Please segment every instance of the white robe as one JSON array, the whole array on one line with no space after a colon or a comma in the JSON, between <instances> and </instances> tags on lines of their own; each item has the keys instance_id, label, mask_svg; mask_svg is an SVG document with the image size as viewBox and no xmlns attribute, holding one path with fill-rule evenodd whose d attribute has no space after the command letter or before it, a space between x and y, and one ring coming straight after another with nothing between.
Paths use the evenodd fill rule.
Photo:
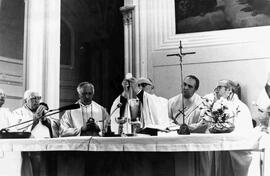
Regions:
<instances>
[{"instance_id":1,"label":"white robe","mask_svg":"<svg viewBox=\"0 0 270 176\"><path fill-rule=\"evenodd\" d=\"M81 126L82 128L85 124L86 126L87 121L91 116L92 114L92 119L93 117L96 123L97 123L101 130L100 135L102 132L102 130L106 130L105 129L108 118L108 113L107 113L105 108L93 101L90 105L82 105L80 102L80 106L81 105L79 109L71 110L67 110L62 117L60 121L60 136L80 136L81 132Z\"/></svg>"},{"instance_id":2,"label":"white robe","mask_svg":"<svg viewBox=\"0 0 270 176\"><path fill-rule=\"evenodd\" d=\"M14 128L18 131L22 131L31 132L31 138L50 138L50 132L48 128L39 121L37 125L32 129L32 127L33 121L31 121L24 124L20 125ZM24 106L22 107L17 109L13 111L14 117L15 118L11 120L17 122L15 124L21 123L29 120L33 120L34 119L34 113L25 107Z\"/></svg>"},{"instance_id":3,"label":"white robe","mask_svg":"<svg viewBox=\"0 0 270 176\"><path fill-rule=\"evenodd\" d=\"M5 128L11 125L10 120L12 120L12 114L8 108L6 108L0 107L0 129Z\"/></svg>"},{"instance_id":4,"label":"white robe","mask_svg":"<svg viewBox=\"0 0 270 176\"><path fill-rule=\"evenodd\" d=\"M143 104L141 104L141 114L142 128L148 128L146 127L164 130L169 126L168 107L168 100L162 97L159 97L153 94L150 94L146 92L143 92Z\"/></svg>"},{"instance_id":5,"label":"white robe","mask_svg":"<svg viewBox=\"0 0 270 176\"><path fill-rule=\"evenodd\" d=\"M117 119L120 115L120 108L117 107L120 102L120 96L118 96L114 101L111 107L110 113L111 131L118 135L119 131L119 125L116 121L116 117ZM130 110L130 100L126 103L125 107L124 116L123 118L127 118L127 122L123 124L123 128L122 132L126 134L131 133L131 126L128 122L128 119L131 119ZM132 99L133 102L136 99Z\"/></svg>"},{"instance_id":6,"label":"white robe","mask_svg":"<svg viewBox=\"0 0 270 176\"><path fill-rule=\"evenodd\" d=\"M185 111L184 109L185 117L185 123L191 128L193 128L190 130L195 130L200 120L200 111L201 113L200 107L202 103L202 99L201 98L198 94L194 93L194 94L191 98L187 99L184 98L184 103ZM178 95L173 97L169 99L168 108L169 113L169 117L171 121L171 124L175 122L174 121L173 119L175 119L176 123L180 125L183 124L183 116L181 112L179 115L179 110L181 110L183 109L182 102L182 94L180 94Z\"/></svg>"},{"instance_id":7,"label":"white robe","mask_svg":"<svg viewBox=\"0 0 270 176\"><path fill-rule=\"evenodd\" d=\"M238 151L220 152L216 151L218 152L214 152L213 158L215 169L213 174L212 172L212 175L219 176L228 176L226 175L235 176L247 176L249 169L250 163L251 165L252 156L250 151ZM236 94L235 93L233 97L230 101L233 103L233 107L238 108L239 111L236 117L234 117L234 122L235 128L233 132L231 133L239 134L243 134L247 135L253 130L252 121L252 117L250 112L247 106L240 100ZM212 99L214 99L214 94L209 94L204 97L206 97Z\"/></svg>"},{"instance_id":8,"label":"white robe","mask_svg":"<svg viewBox=\"0 0 270 176\"><path fill-rule=\"evenodd\" d=\"M21 175L21 165L22 163L21 152L14 151L10 152L5 151L0 151L0 175L14 176L18 176ZM2 106L0 109L0 129L5 128L13 124L9 121L11 121L13 117L12 118L12 114L8 108L3 108Z\"/></svg>"}]
</instances>

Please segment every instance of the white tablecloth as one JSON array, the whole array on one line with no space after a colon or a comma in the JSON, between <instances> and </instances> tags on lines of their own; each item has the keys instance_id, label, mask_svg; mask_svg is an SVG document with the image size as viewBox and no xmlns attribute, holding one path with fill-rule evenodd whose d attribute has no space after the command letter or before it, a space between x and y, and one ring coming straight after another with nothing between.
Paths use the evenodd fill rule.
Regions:
<instances>
[{"instance_id":1,"label":"white tablecloth","mask_svg":"<svg viewBox=\"0 0 270 176\"><path fill-rule=\"evenodd\" d=\"M20 175L20 171L19 167L12 170L8 169L3 171L11 163L16 166L20 166L21 162L17 157L20 156L20 151L90 151L99 153L103 151L106 152L112 151L119 152L150 152L153 156L157 157L158 153L154 156L152 152L180 152L182 153L173 153L176 167L176 173L182 173L185 171L191 175L195 173L190 173L188 172L194 170L194 163L189 163L182 159L184 157L188 159L190 155L181 152L225 151L239 150L240 151L267 151L263 153L269 154L270 140L270 136L263 133L252 133L244 135L238 135L231 133L228 134L200 134L182 135L164 134L160 136L115 137L71 137L47 139L0 139L0 152L4 155L0 157L1 167L1 175L2 173L9 175L12 171L12 175ZM62 160L66 163L70 163L62 166L59 165L59 175L78 175L77 169L74 169L74 164L81 165L74 162L75 158L65 158L70 155L63 155ZM264 162L265 166L264 173L269 173L269 169L267 169L270 162L269 157L265 155ZM86 162L87 158L82 159L83 155L90 156L94 154L89 155L85 154L79 155L73 153L73 155L82 160L82 164ZM260 161L258 160L255 164L256 168L252 175L253 176L258 173ZM130 154L128 155L119 155L123 158L129 158L126 156L138 156L136 155ZM72 166L72 169L67 172L64 171ZM150 163L147 159L144 158L145 163ZM149 173L152 169L148 169ZM72 173L73 170L75 174Z\"/></svg>"},{"instance_id":2,"label":"white tablecloth","mask_svg":"<svg viewBox=\"0 0 270 176\"><path fill-rule=\"evenodd\" d=\"M240 150L260 150L264 148L268 145L265 139L268 139L261 133L252 133L245 135L238 135L228 133L230 134L194 134L188 135L166 136L154 136L132 137L71 137L47 139L0 139L0 151L66 151L70 150L75 151L145 151L158 152L162 151L167 152L194 151L217 151ZM264 140L263 144L259 143Z\"/></svg>"}]
</instances>

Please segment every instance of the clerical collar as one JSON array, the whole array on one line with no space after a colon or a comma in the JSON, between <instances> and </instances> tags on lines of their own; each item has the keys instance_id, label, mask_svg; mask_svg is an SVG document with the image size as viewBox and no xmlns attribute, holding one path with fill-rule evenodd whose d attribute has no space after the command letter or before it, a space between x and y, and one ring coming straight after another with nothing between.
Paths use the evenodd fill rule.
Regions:
<instances>
[{"instance_id":1,"label":"clerical collar","mask_svg":"<svg viewBox=\"0 0 270 176\"><path fill-rule=\"evenodd\" d=\"M93 101L89 104L87 105L83 104L80 100L79 103L82 107L86 107L86 108L90 106L91 106Z\"/></svg>"}]
</instances>

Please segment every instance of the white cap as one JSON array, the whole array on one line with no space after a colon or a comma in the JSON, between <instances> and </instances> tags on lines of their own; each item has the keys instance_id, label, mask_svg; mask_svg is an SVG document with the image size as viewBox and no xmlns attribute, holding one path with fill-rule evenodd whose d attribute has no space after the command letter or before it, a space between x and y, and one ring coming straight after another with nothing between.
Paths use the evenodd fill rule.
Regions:
<instances>
[{"instance_id":1,"label":"white cap","mask_svg":"<svg viewBox=\"0 0 270 176\"><path fill-rule=\"evenodd\" d=\"M30 90L26 90L24 94L24 99L29 99L35 97L40 97L41 98L40 94L36 91Z\"/></svg>"}]
</instances>

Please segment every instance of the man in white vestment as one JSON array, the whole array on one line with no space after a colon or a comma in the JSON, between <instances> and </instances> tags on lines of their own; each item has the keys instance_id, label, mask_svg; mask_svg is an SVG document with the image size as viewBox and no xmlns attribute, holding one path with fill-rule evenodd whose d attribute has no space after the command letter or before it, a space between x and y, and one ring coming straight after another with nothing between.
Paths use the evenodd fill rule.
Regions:
<instances>
[{"instance_id":1,"label":"man in white vestment","mask_svg":"<svg viewBox=\"0 0 270 176\"><path fill-rule=\"evenodd\" d=\"M183 107L182 103L183 101L184 102L184 106L185 122L188 126L191 132L193 132L204 133L207 128L207 124L203 122L205 121L200 120L200 112L201 112L200 108L202 104L202 100L200 96L196 93L199 87L199 80L196 76L192 75L189 75L184 78L183 87L182 93L175 96L169 99L168 108L169 113L169 117L172 123L171 124L179 126L179 125L183 124L183 113L182 115ZM182 101L182 96L185 99Z\"/></svg>"},{"instance_id":2,"label":"man in white vestment","mask_svg":"<svg viewBox=\"0 0 270 176\"><path fill-rule=\"evenodd\" d=\"M140 102L140 120L142 124L142 129L149 129L160 130L164 130L169 126L168 109L168 100L162 97L156 96L154 93L154 88L153 84L149 79L142 77L138 79L134 78L130 78L130 83L132 88ZM155 135L157 134L152 134Z\"/></svg>"},{"instance_id":3,"label":"man in white vestment","mask_svg":"<svg viewBox=\"0 0 270 176\"><path fill-rule=\"evenodd\" d=\"M5 175L20 176L21 172L21 165L22 161L21 154L22 153L13 151L15 152L0 151L0 175ZM12 119L12 114L8 108L3 107L4 103L5 103L6 95L2 89L0 89L0 129L3 129L13 124L9 121Z\"/></svg>"},{"instance_id":4,"label":"man in white vestment","mask_svg":"<svg viewBox=\"0 0 270 176\"><path fill-rule=\"evenodd\" d=\"M98 133L100 135L106 131L108 120L109 115L106 111L106 109L94 101L92 99L94 95L94 85L88 82L83 82L78 85L77 90L80 99L76 102L81 105L79 109L71 110L67 110L62 117L60 121L60 136L64 137L69 136L92 135L91 130L91 122L94 122L94 131Z\"/></svg>"},{"instance_id":5,"label":"man in white vestment","mask_svg":"<svg viewBox=\"0 0 270 176\"><path fill-rule=\"evenodd\" d=\"M31 137L34 138L49 138L53 136L52 128L51 125L52 123L50 119L45 117L44 119L43 117L44 115L46 110L48 110L48 106L44 103L40 103L41 97L38 92L31 90L27 90L24 94L24 102L23 106L13 111L15 124L18 124L23 122L30 121L14 128L18 131L22 131L31 132Z\"/></svg>"},{"instance_id":6,"label":"man in white vestment","mask_svg":"<svg viewBox=\"0 0 270 176\"><path fill-rule=\"evenodd\" d=\"M168 108L170 121L171 121L169 129L179 129L179 126L183 124L183 113L182 115L183 107L183 102L184 105L185 122L188 126L191 133L204 133L207 128L207 124L202 120L200 118L200 112L201 112L200 108L202 104L202 100L200 96L196 92L199 87L199 79L193 75L189 75L184 78L183 84L183 88L181 91L181 93L169 99ZM185 160L185 162L182 162L181 167L179 165L179 169L183 175L192 175L191 173L195 172L195 175L208 176L210 172L209 168L211 167L211 163L209 163L209 152L184 152L179 155L177 162L181 162L181 160ZM182 97L184 99L182 102Z\"/></svg>"},{"instance_id":7,"label":"man in white vestment","mask_svg":"<svg viewBox=\"0 0 270 176\"><path fill-rule=\"evenodd\" d=\"M117 134L121 133L120 131L122 130L122 133L126 134L130 133L132 132L131 128L132 128L130 124L127 119L130 119L129 99L130 99L130 85L128 79L125 78L122 82L123 91L114 101L111 107L110 113L111 117L110 122L111 127L111 131ZM131 99L135 101L137 100L133 99ZM119 126L121 126L122 124L122 127Z\"/></svg>"},{"instance_id":8,"label":"man in white vestment","mask_svg":"<svg viewBox=\"0 0 270 176\"><path fill-rule=\"evenodd\" d=\"M52 125L54 124L52 120L48 118L44 117L45 114L48 109L47 104L40 102L41 98L40 94L36 91L32 90L26 90L24 94L24 102L23 106L13 111L13 117L12 121L16 121L11 123L17 124L29 121L29 122L19 125L15 127L11 128L11 131L15 130L21 132L25 131L26 132L31 132L31 138L49 138L53 137ZM21 175L24 176L32 176L30 175L38 176L41 174L43 165L40 163L46 163L45 166L49 163L50 157L40 152L22 152L22 159L23 157Z\"/></svg>"},{"instance_id":9,"label":"man in white vestment","mask_svg":"<svg viewBox=\"0 0 270 176\"><path fill-rule=\"evenodd\" d=\"M2 107L4 105L6 97L6 95L2 89L0 89L0 129L6 128L7 127L11 125L10 121L12 117L12 114L8 108Z\"/></svg>"},{"instance_id":10,"label":"man in white vestment","mask_svg":"<svg viewBox=\"0 0 270 176\"><path fill-rule=\"evenodd\" d=\"M222 97L233 103L233 107L237 108L238 112L234 119L235 130L231 133L248 135L252 131L253 127L252 122L252 117L248 107L241 101L235 93L235 84L233 81L224 79L219 81L214 93L204 96L209 99L209 98L213 98L218 99ZM215 168L215 173L211 173L214 175L221 176L228 176L226 175L235 176L247 176L249 168L252 158L251 152L247 151L230 151L228 152L215 152L214 158L215 164L214 162Z\"/></svg>"}]
</instances>

